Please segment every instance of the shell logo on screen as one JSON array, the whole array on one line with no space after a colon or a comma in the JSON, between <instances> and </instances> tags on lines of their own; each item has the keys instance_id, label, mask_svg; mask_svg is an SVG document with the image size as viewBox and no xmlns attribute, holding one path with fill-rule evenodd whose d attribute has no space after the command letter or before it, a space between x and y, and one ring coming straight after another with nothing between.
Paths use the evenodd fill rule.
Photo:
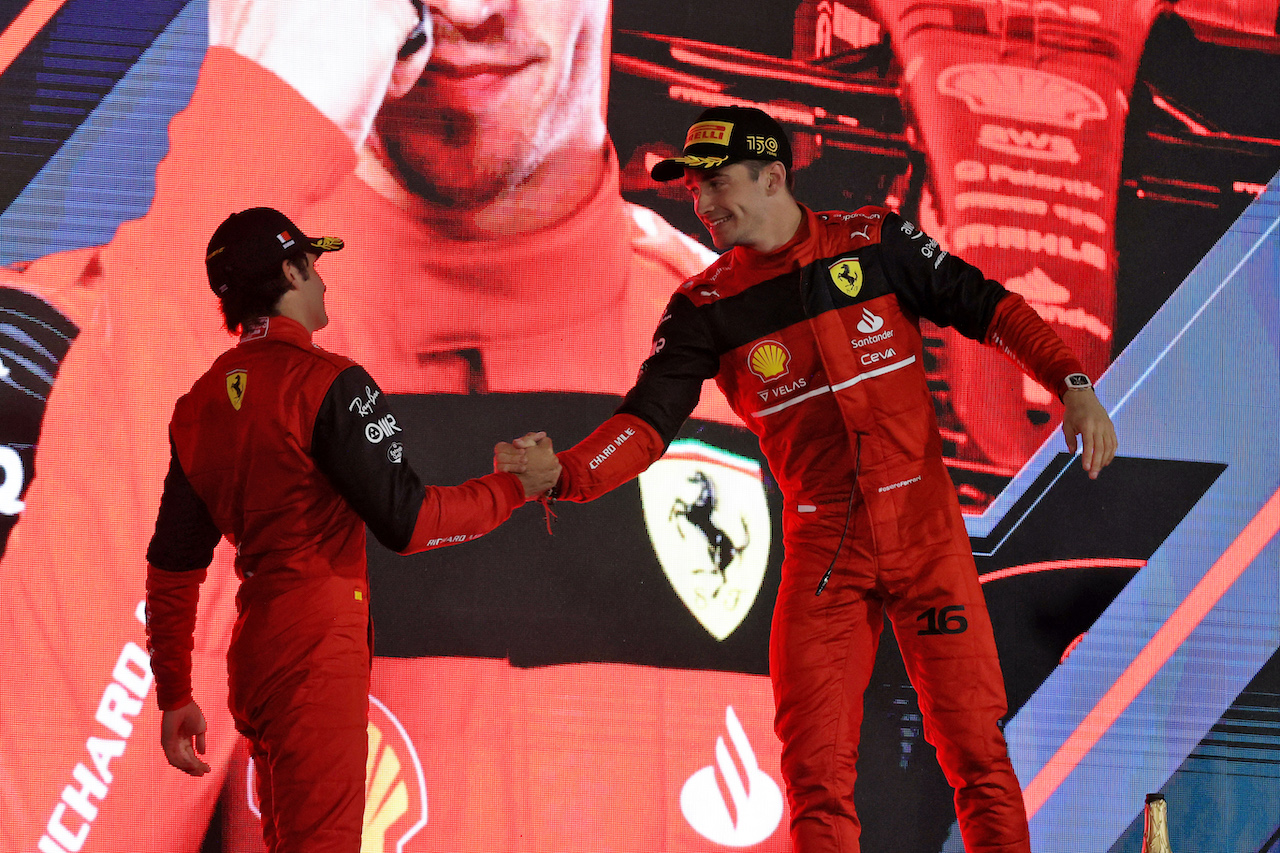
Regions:
<instances>
[{"instance_id":1,"label":"shell logo on screen","mask_svg":"<svg viewBox=\"0 0 1280 853\"><path fill-rule=\"evenodd\" d=\"M366 769L366 799L360 853L384 853L404 850L406 843L421 831L428 821L427 797L424 772L417 751L399 720L379 699L369 695L368 754ZM254 762L250 757L246 777L249 806L254 815L261 818L260 806L256 793Z\"/></svg>"},{"instance_id":2,"label":"shell logo on screen","mask_svg":"<svg viewBox=\"0 0 1280 853\"><path fill-rule=\"evenodd\" d=\"M691 827L701 835L714 843L731 847L745 847L757 844L771 836L780 825L784 810L781 790L777 782L760 768L747 735L732 706L726 706L725 724L732 747L732 753L723 736L717 737L714 749L715 765L708 765L695 772L686 782L681 791L680 800L681 811ZM728 792L732 807L725 800L722 790Z\"/></svg>"},{"instance_id":3,"label":"shell logo on screen","mask_svg":"<svg viewBox=\"0 0 1280 853\"><path fill-rule=\"evenodd\" d=\"M760 343L752 349L748 356L748 364L753 373L765 381L770 381L786 374L791 355L784 345L771 340Z\"/></svg>"},{"instance_id":4,"label":"shell logo on screen","mask_svg":"<svg viewBox=\"0 0 1280 853\"><path fill-rule=\"evenodd\" d=\"M966 63L951 66L940 73L936 81L939 93L963 100L972 113L1030 122L1038 122L1071 129L1080 129L1085 121L1106 119L1108 113L1105 103L1094 91L1077 82L1049 72L1016 66L987 63Z\"/></svg>"}]
</instances>

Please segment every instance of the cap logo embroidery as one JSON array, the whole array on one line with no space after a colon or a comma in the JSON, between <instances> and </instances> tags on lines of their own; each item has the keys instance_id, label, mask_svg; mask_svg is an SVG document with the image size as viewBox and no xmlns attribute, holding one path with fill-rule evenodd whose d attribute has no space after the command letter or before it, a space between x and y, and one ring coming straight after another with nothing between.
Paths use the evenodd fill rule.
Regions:
<instances>
[{"instance_id":1,"label":"cap logo embroidery","mask_svg":"<svg viewBox=\"0 0 1280 853\"><path fill-rule=\"evenodd\" d=\"M290 232L286 230L281 232L277 236L277 240L281 243L282 248L287 249L293 246L295 241Z\"/></svg>"},{"instance_id":2,"label":"cap logo embroidery","mask_svg":"<svg viewBox=\"0 0 1280 853\"><path fill-rule=\"evenodd\" d=\"M718 167L728 159L728 156L710 157L704 157L691 155L678 158L672 158L691 168L700 169L710 169Z\"/></svg>"},{"instance_id":3,"label":"cap logo embroidery","mask_svg":"<svg viewBox=\"0 0 1280 853\"><path fill-rule=\"evenodd\" d=\"M696 123L690 127L685 142L685 147L698 143L709 143L727 146L734 126L732 122L714 121L704 121Z\"/></svg>"}]
</instances>

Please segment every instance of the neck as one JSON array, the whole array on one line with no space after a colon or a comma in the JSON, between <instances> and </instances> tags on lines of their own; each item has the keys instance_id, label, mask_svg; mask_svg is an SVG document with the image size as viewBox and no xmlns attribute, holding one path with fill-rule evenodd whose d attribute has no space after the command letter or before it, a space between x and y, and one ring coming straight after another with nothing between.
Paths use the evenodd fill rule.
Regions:
<instances>
[{"instance_id":1,"label":"neck","mask_svg":"<svg viewBox=\"0 0 1280 853\"><path fill-rule=\"evenodd\" d=\"M772 217L760 236L749 247L763 254L772 253L788 243L795 237L803 219L803 212L796 200L788 195L785 199L778 199L778 209Z\"/></svg>"}]
</instances>

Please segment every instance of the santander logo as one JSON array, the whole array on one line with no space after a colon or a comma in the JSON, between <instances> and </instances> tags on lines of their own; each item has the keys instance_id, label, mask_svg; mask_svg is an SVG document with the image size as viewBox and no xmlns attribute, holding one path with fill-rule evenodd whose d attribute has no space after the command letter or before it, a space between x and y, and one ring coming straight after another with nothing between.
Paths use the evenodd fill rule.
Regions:
<instances>
[{"instance_id":1,"label":"santander logo","mask_svg":"<svg viewBox=\"0 0 1280 853\"><path fill-rule=\"evenodd\" d=\"M725 723L734 752L726 744L723 736L717 736L715 747L716 764L696 771L683 786L680 797L681 811L691 827L708 840L727 847L749 847L769 838L779 826L783 815L783 797L778 784L759 767L749 740L732 706L727 706ZM722 793L722 788L730 795L728 804Z\"/></svg>"},{"instance_id":2,"label":"santander logo","mask_svg":"<svg viewBox=\"0 0 1280 853\"><path fill-rule=\"evenodd\" d=\"M861 321L857 325L857 329L864 334L870 334L875 332L882 328L884 322L882 318L868 310L864 307Z\"/></svg>"}]
</instances>

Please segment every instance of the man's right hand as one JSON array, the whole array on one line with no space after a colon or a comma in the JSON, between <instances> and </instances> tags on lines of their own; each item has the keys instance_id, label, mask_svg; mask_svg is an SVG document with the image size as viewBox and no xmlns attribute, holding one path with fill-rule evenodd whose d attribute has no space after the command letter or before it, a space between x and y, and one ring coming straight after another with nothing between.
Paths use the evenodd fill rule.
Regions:
<instances>
[{"instance_id":1,"label":"man's right hand","mask_svg":"<svg viewBox=\"0 0 1280 853\"><path fill-rule=\"evenodd\" d=\"M346 133L356 149L364 145L375 117L389 91L394 97L406 93L418 79L431 55L431 21L427 18L425 45L401 61L396 56L420 22L420 13L411 0L327 0L322 5L309 0L209 0L209 45L227 47L276 74Z\"/></svg>"},{"instance_id":2,"label":"man's right hand","mask_svg":"<svg viewBox=\"0 0 1280 853\"><path fill-rule=\"evenodd\" d=\"M509 443L503 442L495 446L495 471L503 471L516 474L523 485L526 497L533 498L549 490L559 481L561 466L554 452L551 440L543 432L527 434Z\"/></svg>"},{"instance_id":3,"label":"man's right hand","mask_svg":"<svg viewBox=\"0 0 1280 853\"><path fill-rule=\"evenodd\" d=\"M198 757L197 753L202 755L205 751L206 721L199 706L193 701L177 709L163 712L161 732L161 743L167 759L171 765L193 776L200 777L211 771L211 767Z\"/></svg>"}]
</instances>

